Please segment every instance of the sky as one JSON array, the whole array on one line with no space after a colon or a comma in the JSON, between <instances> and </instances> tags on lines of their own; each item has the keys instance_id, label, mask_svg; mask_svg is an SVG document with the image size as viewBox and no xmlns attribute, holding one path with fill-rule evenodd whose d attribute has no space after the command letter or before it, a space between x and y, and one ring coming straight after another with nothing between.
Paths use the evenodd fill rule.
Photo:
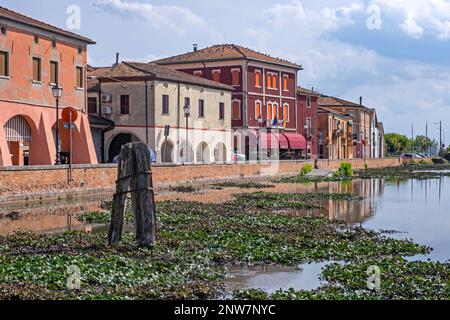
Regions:
<instances>
[{"instance_id":1,"label":"sky","mask_svg":"<svg viewBox=\"0 0 450 320\"><path fill-rule=\"evenodd\" d=\"M450 144L450 75L450 0L275 0L57 0L0 0L0 5L91 38L98 43L89 48L88 61L95 66L111 65L115 60L115 53L120 52L121 60L134 61L147 61L192 51L193 42L202 48L221 43L238 44L301 64L305 70L299 73L300 84L306 87L312 87L324 94L337 96L357 103L362 95L364 104L377 110L378 119L384 123L386 132L398 132L410 136L414 124L414 134L424 134L427 121L429 137L438 138L439 134L436 123L442 120L444 129L444 142Z\"/></svg>"}]
</instances>

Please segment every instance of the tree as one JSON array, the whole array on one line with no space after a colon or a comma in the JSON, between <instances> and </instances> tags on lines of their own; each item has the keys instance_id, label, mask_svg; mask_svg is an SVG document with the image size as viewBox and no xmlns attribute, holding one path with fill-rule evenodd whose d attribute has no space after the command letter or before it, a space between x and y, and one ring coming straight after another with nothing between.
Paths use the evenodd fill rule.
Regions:
<instances>
[{"instance_id":1,"label":"tree","mask_svg":"<svg viewBox=\"0 0 450 320\"><path fill-rule=\"evenodd\" d=\"M428 153L430 147L438 146L438 142L422 135L418 135L413 141L414 150L415 152Z\"/></svg>"},{"instance_id":2,"label":"tree","mask_svg":"<svg viewBox=\"0 0 450 320\"><path fill-rule=\"evenodd\" d=\"M387 153L390 154L397 154L409 151L411 150L412 143L410 139L406 136L401 134L395 133L389 133L385 135L385 144L387 149Z\"/></svg>"}]
</instances>

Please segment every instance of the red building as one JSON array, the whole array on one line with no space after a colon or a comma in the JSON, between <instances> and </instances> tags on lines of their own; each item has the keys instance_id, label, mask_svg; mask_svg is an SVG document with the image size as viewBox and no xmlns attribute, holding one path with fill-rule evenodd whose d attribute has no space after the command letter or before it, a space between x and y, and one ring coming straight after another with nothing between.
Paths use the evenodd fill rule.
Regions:
<instances>
[{"instance_id":1,"label":"red building","mask_svg":"<svg viewBox=\"0 0 450 320\"><path fill-rule=\"evenodd\" d=\"M259 128L279 129L280 134L277 138L282 153L287 154L298 155L306 151L306 140L301 134L304 124L299 127L297 95L297 72L303 68L299 65L240 46L231 44L217 45L199 50L194 47L194 51L188 53L152 62L194 75L226 84L234 87L232 98L232 126L235 131L234 149L236 153L244 153L251 161L257 158ZM260 134L262 146L267 135Z\"/></svg>"},{"instance_id":2,"label":"red building","mask_svg":"<svg viewBox=\"0 0 450 320\"><path fill-rule=\"evenodd\" d=\"M318 129L318 101L320 94L312 89L307 89L302 87L298 87L297 91L298 109L298 122L297 126L298 128L298 132L306 138L307 142L307 155L308 159L318 159L319 150L318 149L319 141L320 139Z\"/></svg>"}]
</instances>

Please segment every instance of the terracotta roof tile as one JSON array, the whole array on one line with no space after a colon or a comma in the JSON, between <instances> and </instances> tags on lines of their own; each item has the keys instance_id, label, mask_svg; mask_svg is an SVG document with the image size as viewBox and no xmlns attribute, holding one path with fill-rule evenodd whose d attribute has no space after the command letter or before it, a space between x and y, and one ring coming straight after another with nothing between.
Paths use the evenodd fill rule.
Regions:
<instances>
[{"instance_id":1,"label":"terracotta roof tile","mask_svg":"<svg viewBox=\"0 0 450 320\"><path fill-rule=\"evenodd\" d=\"M208 87L217 88L230 91L234 90L233 87L216 82L171 69L170 68L154 64L135 62L123 62L118 65L108 69L98 70L88 73L88 76L92 76L96 73L97 74L96 78L127 78L146 77L150 76L158 79L170 81L203 86Z\"/></svg>"},{"instance_id":2,"label":"terracotta roof tile","mask_svg":"<svg viewBox=\"0 0 450 320\"><path fill-rule=\"evenodd\" d=\"M52 32L56 33L85 42L88 44L96 44L93 40L54 26L46 23L24 15L13 11L9 9L0 6L0 18L15 21Z\"/></svg>"},{"instance_id":3,"label":"terracotta roof tile","mask_svg":"<svg viewBox=\"0 0 450 320\"><path fill-rule=\"evenodd\" d=\"M164 65L165 64L173 64L190 63L204 61L231 60L243 60L245 59L261 61L265 62L299 69L303 68L299 65L283 59L273 57L242 46L231 44L224 44L222 45L217 45L184 54L179 55L155 61L153 63Z\"/></svg>"},{"instance_id":4,"label":"terracotta roof tile","mask_svg":"<svg viewBox=\"0 0 450 320\"><path fill-rule=\"evenodd\" d=\"M311 95L315 96L319 96L322 95L318 92L302 87L298 87L297 89L297 93L300 94Z\"/></svg>"}]
</instances>

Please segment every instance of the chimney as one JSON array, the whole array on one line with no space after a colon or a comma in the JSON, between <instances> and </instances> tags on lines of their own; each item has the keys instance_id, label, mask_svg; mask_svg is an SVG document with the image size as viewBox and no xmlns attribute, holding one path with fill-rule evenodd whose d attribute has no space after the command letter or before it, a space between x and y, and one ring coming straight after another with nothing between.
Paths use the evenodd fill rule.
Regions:
<instances>
[{"instance_id":1,"label":"chimney","mask_svg":"<svg viewBox=\"0 0 450 320\"><path fill-rule=\"evenodd\" d=\"M362 107L363 103L363 98L364 97L360 96L360 104Z\"/></svg>"},{"instance_id":2,"label":"chimney","mask_svg":"<svg viewBox=\"0 0 450 320\"><path fill-rule=\"evenodd\" d=\"M193 44L193 50L195 53L198 49L198 44Z\"/></svg>"},{"instance_id":3,"label":"chimney","mask_svg":"<svg viewBox=\"0 0 450 320\"><path fill-rule=\"evenodd\" d=\"M116 61L115 65L116 67L119 63L120 52L119 54L117 51L116 56Z\"/></svg>"}]
</instances>

